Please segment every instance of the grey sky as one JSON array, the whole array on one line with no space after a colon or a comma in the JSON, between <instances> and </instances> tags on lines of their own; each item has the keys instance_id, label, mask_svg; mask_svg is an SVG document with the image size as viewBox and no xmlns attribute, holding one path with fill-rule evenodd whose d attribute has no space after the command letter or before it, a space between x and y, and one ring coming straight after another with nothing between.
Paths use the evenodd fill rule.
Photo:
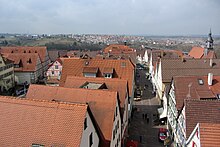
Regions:
<instances>
[{"instance_id":1,"label":"grey sky","mask_svg":"<svg viewBox=\"0 0 220 147\"><path fill-rule=\"evenodd\" d=\"M0 32L7 33L47 33L51 34L58 33L78 33L82 34L86 33L105 34L137 34L160 35L176 35L207 34L211 26L213 34L220 34L220 0L0 0Z\"/></svg>"}]
</instances>

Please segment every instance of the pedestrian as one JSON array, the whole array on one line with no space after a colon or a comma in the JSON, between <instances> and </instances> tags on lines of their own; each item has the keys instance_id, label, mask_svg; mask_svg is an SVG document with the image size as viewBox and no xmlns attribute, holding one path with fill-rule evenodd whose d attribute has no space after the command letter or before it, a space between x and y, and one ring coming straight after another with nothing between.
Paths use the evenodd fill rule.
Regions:
<instances>
[{"instance_id":1,"label":"pedestrian","mask_svg":"<svg viewBox=\"0 0 220 147\"><path fill-rule=\"evenodd\" d=\"M142 117L144 120L145 115L143 112Z\"/></svg>"},{"instance_id":2,"label":"pedestrian","mask_svg":"<svg viewBox=\"0 0 220 147\"><path fill-rule=\"evenodd\" d=\"M140 143L142 143L142 136L140 134Z\"/></svg>"},{"instance_id":3,"label":"pedestrian","mask_svg":"<svg viewBox=\"0 0 220 147\"><path fill-rule=\"evenodd\" d=\"M146 120L148 116L147 117L147 113L145 113L145 120Z\"/></svg>"}]
</instances>

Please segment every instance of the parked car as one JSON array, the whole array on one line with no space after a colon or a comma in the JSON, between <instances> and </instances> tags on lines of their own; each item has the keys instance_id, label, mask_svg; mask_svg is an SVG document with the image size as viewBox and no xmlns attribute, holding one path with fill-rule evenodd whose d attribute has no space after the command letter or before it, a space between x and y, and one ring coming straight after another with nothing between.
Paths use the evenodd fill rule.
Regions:
<instances>
[{"instance_id":1,"label":"parked car","mask_svg":"<svg viewBox=\"0 0 220 147\"><path fill-rule=\"evenodd\" d=\"M158 140L161 142L165 142L164 141L167 137L167 129L163 128L159 128L158 136Z\"/></svg>"},{"instance_id":2,"label":"parked car","mask_svg":"<svg viewBox=\"0 0 220 147\"><path fill-rule=\"evenodd\" d=\"M141 91L142 90L138 89L136 91L136 97L139 98L141 97Z\"/></svg>"}]
</instances>

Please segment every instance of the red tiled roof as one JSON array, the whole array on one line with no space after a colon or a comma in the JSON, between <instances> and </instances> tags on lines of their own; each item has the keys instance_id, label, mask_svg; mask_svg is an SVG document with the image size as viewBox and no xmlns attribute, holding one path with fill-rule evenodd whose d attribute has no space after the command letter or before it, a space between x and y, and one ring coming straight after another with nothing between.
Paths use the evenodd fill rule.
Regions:
<instances>
[{"instance_id":1,"label":"red tiled roof","mask_svg":"<svg viewBox=\"0 0 220 147\"><path fill-rule=\"evenodd\" d=\"M136 64L136 58L137 54L135 49L131 48L128 46L117 44L113 44L108 46L104 49L103 50L103 58L108 59L131 59L132 63L135 64Z\"/></svg>"},{"instance_id":2,"label":"red tiled roof","mask_svg":"<svg viewBox=\"0 0 220 147\"><path fill-rule=\"evenodd\" d=\"M0 96L0 103L1 119L0 124L1 128L0 135L0 146L30 146L33 144L41 144L47 146L80 146L82 136L84 120L86 115L87 109L87 104L71 104L56 102L50 102L46 101L34 100L19 99L17 98Z\"/></svg>"},{"instance_id":3,"label":"red tiled roof","mask_svg":"<svg viewBox=\"0 0 220 147\"><path fill-rule=\"evenodd\" d=\"M100 83L100 84L105 83L105 86L106 84L108 90L113 91L117 91L119 95L120 105L123 109L124 108L125 98L126 98L127 84L127 80L118 79L104 78L91 78L81 77L67 76L66 83L65 81L64 87L73 88L78 88L83 85L83 84L87 82Z\"/></svg>"},{"instance_id":4,"label":"red tiled roof","mask_svg":"<svg viewBox=\"0 0 220 147\"><path fill-rule=\"evenodd\" d=\"M38 63L37 61L39 60L39 65L40 63L39 55L36 53L31 53L27 54L23 53L11 54L11 53L9 54L3 54L4 57L14 62L14 64L18 64L21 63L21 67L17 68L17 67L14 68L16 72L17 71L36 71L37 69L37 63Z\"/></svg>"},{"instance_id":5,"label":"red tiled roof","mask_svg":"<svg viewBox=\"0 0 220 147\"><path fill-rule=\"evenodd\" d=\"M132 95L132 91L134 78L134 66L130 60L114 60L96 59L89 59L91 60L85 59L73 59L69 58L71 59L65 59L64 61L61 78L60 82L60 86L64 86L65 81L67 76L76 76L83 77L83 68L86 67L98 67L101 73L97 74L97 77L104 77L104 75L103 73L105 68L112 68L114 69L113 78L117 78L124 79L128 81L129 93L130 97ZM88 62L88 63L86 66L85 63Z\"/></svg>"},{"instance_id":6,"label":"red tiled roof","mask_svg":"<svg viewBox=\"0 0 220 147\"><path fill-rule=\"evenodd\" d=\"M210 66L210 59L189 59L191 58L183 59L166 59L162 58L161 60L161 64L162 78L163 83L170 82L171 82L172 77L177 76L204 76L209 74L207 73L213 73L213 75L220 75L220 59L212 59L212 66Z\"/></svg>"},{"instance_id":7,"label":"red tiled roof","mask_svg":"<svg viewBox=\"0 0 220 147\"><path fill-rule=\"evenodd\" d=\"M185 99L184 103L185 107L185 111L186 129L186 133L187 139L195 127L197 123L218 123L219 125L220 121L220 101L216 100L203 100L189 99Z\"/></svg>"},{"instance_id":8,"label":"red tiled roof","mask_svg":"<svg viewBox=\"0 0 220 147\"><path fill-rule=\"evenodd\" d=\"M103 50L104 53L109 53L109 52L114 54L119 53L125 53L134 52L136 51L132 48L131 48L128 46L116 44L112 44L108 46L104 49Z\"/></svg>"},{"instance_id":9,"label":"red tiled roof","mask_svg":"<svg viewBox=\"0 0 220 147\"><path fill-rule=\"evenodd\" d=\"M157 50L151 50L152 61L152 65L157 64L155 63L159 61L157 60L161 58L166 59L172 59L181 58L183 55L182 51L176 50L161 50L155 49Z\"/></svg>"},{"instance_id":10,"label":"red tiled roof","mask_svg":"<svg viewBox=\"0 0 220 147\"><path fill-rule=\"evenodd\" d=\"M203 58L214 59L218 58L217 57L215 53L215 51L209 51L207 55L208 56L203 56Z\"/></svg>"},{"instance_id":11,"label":"red tiled roof","mask_svg":"<svg viewBox=\"0 0 220 147\"><path fill-rule=\"evenodd\" d=\"M49 53L48 54L52 62L54 62L58 57L59 59L59 51L57 50L51 50L47 52Z\"/></svg>"},{"instance_id":12,"label":"red tiled roof","mask_svg":"<svg viewBox=\"0 0 220 147\"><path fill-rule=\"evenodd\" d=\"M112 68L104 68L103 73L111 73L112 74L114 69Z\"/></svg>"},{"instance_id":13,"label":"red tiled roof","mask_svg":"<svg viewBox=\"0 0 220 147\"><path fill-rule=\"evenodd\" d=\"M48 53L47 54L47 49L44 45L44 47L33 47L21 46L17 46L15 47L1 47L0 52L4 54L5 53L13 53L11 52L16 53L38 53L40 58L41 62L45 62L46 59L45 58Z\"/></svg>"},{"instance_id":14,"label":"red tiled roof","mask_svg":"<svg viewBox=\"0 0 220 147\"><path fill-rule=\"evenodd\" d=\"M199 124L200 128L200 145L203 147L215 147L220 144L220 138L219 140L220 132L220 124L212 123L201 123Z\"/></svg>"},{"instance_id":15,"label":"red tiled roof","mask_svg":"<svg viewBox=\"0 0 220 147\"><path fill-rule=\"evenodd\" d=\"M220 76L213 76L213 85L211 86L208 85L208 77L206 76L176 76L172 79L174 80L175 94L176 104L177 110L180 110L182 108L184 99L186 99L189 92L189 84L191 84L190 91L191 100L192 99L210 99L208 98L215 99L217 96L217 94L220 94ZM202 80L204 84L202 85L199 84L198 80ZM218 90L218 91L216 90L217 88Z\"/></svg>"},{"instance_id":16,"label":"red tiled roof","mask_svg":"<svg viewBox=\"0 0 220 147\"><path fill-rule=\"evenodd\" d=\"M204 53L204 48L200 47L193 47L189 53L188 55L195 58L202 58L202 57Z\"/></svg>"},{"instance_id":17,"label":"red tiled roof","mask_svg":"<svg viewBox=\"0 0 220 147\"><path fill-rule=\"evenodd\" d=\"M189 53L188 55L191 57L199 59L202 58L206 58L211 59L216 58L216 55L214 51L210 51L209 49L207 56L204 56L204 51L205 49L201 47L193 47Z\"/></svg>"},{"instance_id":18,"label":"red tiled roof","mask_svg":"<svg viewBox=\"0 0 220 147\"><path fill-rule=\"evenodd\" d=\"M55 87L46 86L38 85L30 85L28 92L26 96L28 98L47 100L53 101L52 100L67 102L82 103L88 103L92 113L101 131L101 132L106 140L110 141L112 135L114 114L116 106L117 98L117 92L102 90L77 89L73 88Z\"/></svg>"},{"instance_id":19,"label":"red tiled roof","mask_svg":"<svg viewBox=\"0 0 220 147\"><path fill-rule=\"evenodd\" d=\"M61 57L63 58L57 58L53 63L49 64L49 68L54 65L54 64L56 61L60 63L62 65L65 58Z\"/></svg>"},{"instance_id":20,"label":"red tiled roof","mask_svg":"<svg viewBox=\"0 0 220 147\"><path fill-rule=\"evenodd\" d=\"M83 73L97 73L98 71L98 67L84 67L83 69Z\"/></svg>"}]
</instances>

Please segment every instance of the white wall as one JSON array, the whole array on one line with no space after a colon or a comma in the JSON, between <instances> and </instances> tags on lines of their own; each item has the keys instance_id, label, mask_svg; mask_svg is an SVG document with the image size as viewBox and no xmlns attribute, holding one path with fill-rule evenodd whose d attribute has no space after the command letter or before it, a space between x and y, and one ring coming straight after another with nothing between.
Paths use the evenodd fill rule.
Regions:
<instances>
[{"instance_id":1,"label":"white wall","mask_svg":"<svg viewBox=\"0 0 220 147\"><path fill-rule=\"evenodd\" d=\"M87 122L87 127L84 131L83 129L83 133L82 135L80 147L90 147L89 144L89 139L91 132L93 135L93 143L92 147L98 147L99 143L99 138L94 126L91 119L89 113L88 115L88 111L86 114Z\"/></svg>"},{"instance_id":2,"label":"white wall","mask_svg":"<svg viewBox=\"0 0 220 147\"><path fill-rule=\"evenodd\" d=\"M121 120L120 115L118 101L116 106L117 108L117 117L115 114L115 119L113 123L112 132L112 137L110 145L110 147L115 147L118 141L118 146L116 147L121 147L121 141L122 137L121 132ZM116 132L115 137L113 140L114 130L116 131L117 130L117 134ZM118 124L118 128L117 129L117 124ZM116 115L116 110L115 113Z\"/></svg>"},{"instance_id":3,"label":"white wall","mask_svg":"<svg viewBox=\"0 0 220 147\"><path fill-rule=\"evenodd\" d=\"M50 67L47 71L47 77L49 78L50 77L59 79L61 75L62 71L62 65L59 63L61 62L55 61L51 67L50 65ZM58 66L58 69L55 68L55 66ZM52 74L52 71L54 71L54 74Z\"/></svg>"},{"instance_id":4,"label":"white wall","mask_svg":"<svg viewBox=\"0 0 220 147\"><path fill-rule=\"evenodd\" d=\"M17 78L14 78L19 80L17 82L16 80L17 84L22 84L27 81L28 85L29 84L31 83L31 79L30 72L16 72L15 70L15 77Z\"/></svg>"},{"instance_id":5,"label":"white wall","mask_svg":"<svg viewBox=\"0 0 220 147\"><path fill-rule=\"evenodd\" d=\"M122 138L123 138L125 134L124 134L127 128L128 129L127 127L128 125L128 93L125 95L127 95L125 100L124 107L123 120L122 125L123 123L122 132Z\"/></svg>"},{"instance_id":6,"label":"white wall","mask_svg":"<svg viewBox=\"0 0 220 147\"><path fill-rule=\"evenodd\" d=\"M186 147L187 146L188 147L192 147L194 143L196 146L196 147L200 147L201 146L200 143L200 134L199 123L198 123L192 132L187 141ZM197 135L198 133L198 137Z\"/></svg>"},{"instance_id":7,"label":"white wall","mask_svg":"<svg viewBox=\"0 0 220 147\"><path fill-rule=\"evenodd\" d=\"M148 52L146 49L145 52L143 59L145 63L146 62L149 66L149 61Z\"/></svg>"}]
</instances>

